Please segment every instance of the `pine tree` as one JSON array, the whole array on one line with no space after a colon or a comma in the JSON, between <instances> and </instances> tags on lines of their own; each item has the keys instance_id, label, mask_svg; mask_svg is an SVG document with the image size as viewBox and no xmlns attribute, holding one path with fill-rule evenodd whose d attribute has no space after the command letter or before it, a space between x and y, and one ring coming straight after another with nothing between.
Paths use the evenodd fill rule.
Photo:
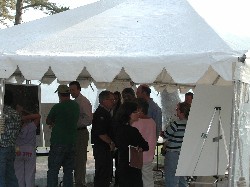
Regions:
<instances>
[{"instance_id":1,"label":"pine tree","mask_svg":"<svg viewBox=\"0 0 250 187\"><path fill-rule=\"evenodd\" d=\"M69 9L69 7L58 6L54 3L52 3L47 0L0 0L0 24L7 25L11 22L12 22L13 20L15 25L20 24L22 21L22 16L24 12L30 8L33 8L42 11L47 14L55 14Z\"/></svg>"}]
</instances>

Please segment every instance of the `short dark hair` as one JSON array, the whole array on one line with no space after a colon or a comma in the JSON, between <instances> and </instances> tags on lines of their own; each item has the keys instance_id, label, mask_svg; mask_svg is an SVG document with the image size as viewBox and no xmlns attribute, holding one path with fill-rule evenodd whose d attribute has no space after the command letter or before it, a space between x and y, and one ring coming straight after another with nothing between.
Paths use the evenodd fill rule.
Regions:
<instances>
[{"instance_id":1,"label":"short dark hair","mask_svg":"<svg viewBox=\"0 0 250 187\"><path fill-rule=\"evenodd\" d=\"M124 94L129 94L135 97L135 91L130 87L128 88L124 88L122 92L122 96Z\"/></svg>"},{"instance_id":2,"label":"short dark hair","mask_svg":"<svg viewBox=\"0 0 250 187\"><path fill-rule=\"evenodd\" d=\"M130 101L134 100L136 98L135 95L135 91L130 87L128 88L124 88L122 92L122 96L123 102Z\"/></svg>"},{"instance_id":3,"label":"short dark hair","mask_svg":"<svg viewBox=\"0 0 250 187\"><path fill-rule=\"evenodd\" d=\"M189 114L191 105L185 102L181 102L183 103L179 103L178 106L181 113L184 113L185 118L188 119Z\"/></svg>"},{"instance_id":4,"label":"short dark hair","mask_svg":"<svg viewBox=\"0 0 250 187\"><path fill-rule=\"evenodd\" d=\"M184 95L187 96L191 96L193 100L193 95L195 95L191 92L188 92Z\"/></svg>"},{"instance_id":5,"label":"short dark hair","mask_svg":"<svg viewBox=\"0 0 250 187\"><path fill-rule=\"evenodd\" d=\"M13 101L13 93L9 90L5 90L4 99L4 104L8 105L8 106L12 105Z\"/></svg>"},{"instance_id":6,"label":"short dark hair","mask_svg":"<svg viewBox=\"0 0 250 187\"><path fill-rule=\"evenodd\" d=\"M69 86L76 85L77 89L80 90L81 90L81 87L79 82L77 81L73 81L69 83Z\"/></svg>"},{"instance_id":7,"label":"short dark hair","mask_svg":"<svg viewBox=\"0 0 250 187\"><path fill-rule=\"evenodd\" d=\"M151 90L148 86L144 85L141 86L141 91L142 93L145 92L147 96L150 96L151 92Z\"/></svg>"},{"instance_id":8,"label":"short dark hair","mask_svg":"<svg viewBox=\"0 0 250 187\"><path fill-rule=\"evenodd\" d=\"M138 103L138 108L142 109L143 114L147 115L148 113L149 104L148 103L144 98L137 98L136 101L137 105Z\"/></svg>"},{"instance_id":9,"label":"short dark hair","mask_svg":"<svg viewBox=\"0 0 250 187\"><path fill-rule=\"evenodd\" d=\"M121 93L119 91L115 91L113 94L117 96L118 96L119 99L121 99Z\"/></svg>"},{"instance_id":10,"label":"short dark hair","mask_svg":"<svg viewBox=\"0 0 250 187\"><path fill-rule=\"evenodd\" d=\"M99 103L102 103L105 99L109 99L110 97L113 93L107 90L102 91L99 95Z\"/></svg>"},{"instance_id":11,"label":"short dark hair","mask_svg":"<svg viewBox=\"0 0 250 187\"><path fill-rule=\"evenodd\" d=\"M121 105L116 114L115 119L116 122L122 125L125 125L129 123L130 119L130 115L137 110L137 103L135 102L134 102L129 101L125 102Z\"/></svg>"}]
</instances>

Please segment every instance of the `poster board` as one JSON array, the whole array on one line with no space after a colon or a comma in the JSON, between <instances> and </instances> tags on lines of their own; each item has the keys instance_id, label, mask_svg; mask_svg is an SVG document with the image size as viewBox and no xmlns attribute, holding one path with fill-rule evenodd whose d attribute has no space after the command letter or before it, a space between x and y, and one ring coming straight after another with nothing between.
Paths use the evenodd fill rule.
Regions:
<instances>
[{"instance_id":1,"label":"poster board","mask_svg":"<svg viewBox=\"0 0 250 187\"><path fill-rule=\"evenodd\" d=\"M224 86L202 85L197 85L194 91L194 97L191 108L184 137L177 168L176 173L177 176L211 176L217 174L217 163L218 165L218 175L224 175L227 167L228 161L227 159L226 148L229 149L230 136L231 118L232 108L233 90L233 86ZM215 107L221 107L220 115L225 137L227 147L225 148L223 139L220 139L218 145L218 142L213 142L213 138L218 137L218 132L219 116L216 111L213 121L212 118ZM212 121L210 130L207 137L203 147L202 152L201 150L204 140L205 139L201 137L202 133L206 133L208 128L211 121ZM219 159L217 159L217 151L219 145Z\"/></svg>"}]
</instances>

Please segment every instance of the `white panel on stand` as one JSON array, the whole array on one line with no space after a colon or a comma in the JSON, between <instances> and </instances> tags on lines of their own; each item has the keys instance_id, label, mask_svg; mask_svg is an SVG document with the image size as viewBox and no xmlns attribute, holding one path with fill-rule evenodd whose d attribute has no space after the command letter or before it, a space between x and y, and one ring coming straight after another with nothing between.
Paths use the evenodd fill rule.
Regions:
<instances>
[{"instance_id":1,"label":"white panel on stand","mask_svg":"<svg viewBox=\"0 0 250 187\"><path fill-rule=\"evenodd\" d=\"M232 109L233 87L231 86L225 87L221 86L201 85L197 85L194 91L194 97L191 109L183 142L179 160L177 169L176 174L178 176L201 176L224 175L227 167L228 162L227 157L228 153L225 151L229 149L230 136L231 118ZM213 138L218 137L219 115L221 118L221 123L226 143L224 143L224 138L220 139L219 142L213 142ZM203 133L207 134L207 138L203 138L202 135ZM215 107L221 107L220 111L216 110L215 112ZM222 131L221 129L219 135L223 135ZM208 130L210 123L211 127L209 131ZM215 115L213 120L213 114Z\"/></svg>"}]
</instances>

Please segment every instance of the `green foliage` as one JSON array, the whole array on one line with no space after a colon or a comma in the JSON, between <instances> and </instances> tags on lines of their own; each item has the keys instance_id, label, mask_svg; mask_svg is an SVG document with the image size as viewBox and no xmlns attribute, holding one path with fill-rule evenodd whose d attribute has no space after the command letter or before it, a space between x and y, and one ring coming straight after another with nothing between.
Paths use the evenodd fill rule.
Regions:
<instances>
[{"instance_id":1,"label":"green foliage","mask_svg":"<svg viewBox=\"0 0 250 187\"><path fill-rule=\"evenodd\" d=\"M44 12L45 13L50 15L69 10L69 7L57 6L56 3L52 3L47 0L19 0L23 2L23 7L19 7L22 12L22 13L26 10L30 8L33 8ZM21 16L20 15L16 15L16 5L18 0L0 0L0 24L5 25L7 25L14 20L15 16L20 16L18 19L20 20L21 18Z\"/></svg>"},{"instance_id":2,"label":"green foliage","mask_svg":"<svg viewBox=\"0 0 250 187\"><path fill-rule=\"evenodd\" d=\"M62 7L64 6L59 7L55 4L57 3L52 3L47 0L26 0L25 2L27 5L22 8L24 9L29 8L31 7L35 9L37 9L43 11L47 14L51 15L54 14L68 10L69 10L69 7Z\"/></svg>"},{"instance_id":3,"label":"green foliage","mask_svg":"<svg viewBox=\"0 0 250 187\"><path fill-rule=\"evenodd\" d=\"M15 9L15 0L0 0L0 24L6 25L6 23L7 25L6 20L12 20L14 19L14 15L10 12Z\"/></svg>"}]
</instances>

